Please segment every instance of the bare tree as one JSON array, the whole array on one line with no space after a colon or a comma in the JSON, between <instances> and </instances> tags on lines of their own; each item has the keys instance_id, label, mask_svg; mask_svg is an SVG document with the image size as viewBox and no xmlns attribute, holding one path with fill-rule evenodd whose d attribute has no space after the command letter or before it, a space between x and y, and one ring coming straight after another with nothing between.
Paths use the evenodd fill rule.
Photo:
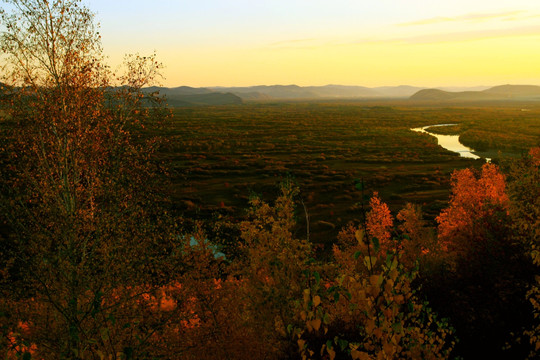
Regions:
<instances>
[{"instance_id":1,"label":"bare tree","mask_svg":"<svg viewBox=\"0 0 540 360\"><path fill-rule=\"evenodd\" d=\"M48 85L52 82L56 85L64 83L79 72L81 68L99 60L101 55L100 37L94 22L94 15L77 0L61 0L47 1L25 0L3 0L12 11L8 12L2 10L1 15L2 24L6 30L2 33L1 50L8 56L7 73L16 81L23 84L42 85Z\"/></svg>"}]
</instances>

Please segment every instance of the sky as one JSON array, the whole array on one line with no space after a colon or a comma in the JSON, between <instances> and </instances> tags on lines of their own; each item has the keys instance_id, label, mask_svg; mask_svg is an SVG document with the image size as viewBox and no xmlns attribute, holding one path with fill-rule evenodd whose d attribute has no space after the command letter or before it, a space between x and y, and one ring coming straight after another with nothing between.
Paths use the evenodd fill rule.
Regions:
<instances>
[{"instance_id":1,"label":"sky","mask_svg":"<svg viewBox=\"0 0 540 360\"><path fill-rule=\"evenodd\" d=\"M119 64L126 53L150 54L156 52L159 60L165 65L161 86L242 86L283 84L312 85L340 84L345 85L379 86L408 85L433 87L438 86L491 86L503 84L540 84L540 0L236 0L85 0L86 5L94 12L100 25L104 51L113 66Z\"/></svg>"}]
</instances>

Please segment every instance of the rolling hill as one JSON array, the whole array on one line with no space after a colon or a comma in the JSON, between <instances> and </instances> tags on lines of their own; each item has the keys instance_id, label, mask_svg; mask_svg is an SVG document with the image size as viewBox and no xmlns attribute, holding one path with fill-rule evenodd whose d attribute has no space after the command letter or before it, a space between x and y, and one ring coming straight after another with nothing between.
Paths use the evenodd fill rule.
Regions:
<instances>
[{"instance_id":1,"label":"rolling hill","mask_svg":"<svg viewBox=\"0 0 540 360\"><path fill-rule=\"evenodd\" d=\"M423 89L417 92L410 97L411 100L422 101L438 101L442 102L449 101L498 101L503 100L526 101L540 101L540 86L528 85L500 85L480 91L462 91L454 92L437 89Z\"/></svg>"},{"instance_id":2,"label":"rolling hill","mask_svg":"<svg viewBox=\"0 0 540 360\"><path fill-rule=\"evenodd\" d=\"M373 89L382 95L381 96L389 98L405 98L409 97L420 90L425 88L405 85L398 86L389 86L377 87Z\"/></svg>"},{"instance_id":3,"label":"rolling hill","mask_svg":"<svg viewBox=\"0 0 540 360\"><path fill-rule=\"evenodd\" d=\"M503 85L499 86L495 86L482 92L495 96L502 96L508 98L517 98L515 99L524 98L536 99L540 100L540 86L528 85Z\"/></svg>"},{"instance_id":4,"label":"rolling hill","mask_svg":"<svg viewBox=\"0 0 540 360\"><path fill-rule=\"evenodd\" d=\"M455 102L488 101L540 101L540 86L528 85L504 85L488 88L480 86L474 87L456 87L424 88L404 85L398 86L384 86L371 88L360 86L332 85L318 86L278 85L261 85L246 87L220 87L198 88L183 86L170 88L164 87L149 87L144 90L148 92L158 92L166 97L168 104L172 106L215 105L239 104L245 101L300 100L337 99L409 99L417 101Z\"/></svg>"},{"instance_id":5,"label":"rolling hill","mask_svg":"<svg viewBox=\"0 0 540 360\"><path fill-rule=\"evenodd\" d=\"M305 88L295 85L269 85L271 86L261 85L262 86L240 87L221 87L211 88L212 90L232 93L244 99L276 99L312 99L320 97L319 95Z\"/></svg>"},{"instance_id":6,"label":"rolling hill","mask_svg":"<svg viewBox=\"0 0 540 360\"><path fill-rule=\"evenodd\" d=\"M309 86L303 87L296 85L274 85L268 86L264 85L262 86L240 87L215 87L210 89L217 91L231 92L239 96L245 100L263 100L268 99L283 100L336 99L340 98L345 99L350 99L391 98L406 98L423 88L408 86L392 86L372 88L361 86L334 85L316 86Z\"/></svg>"},{"instance_id":7,"label":"rolling hill","mask_svg":"<svg viewBox=\"0 0 540 360\"><path fill-rule=\"evenodd\" d=\"M167 104L170 106L178 107L183 106L219 105L238 104L242 103L243 101L240 97L231 93L223 92L218 92L205 88L196 88L185 86L178 87L171 88L161 87L149 87L144 89L145 92L159 92L159 94L165 96Z\"/></svg>"}]
</instances>

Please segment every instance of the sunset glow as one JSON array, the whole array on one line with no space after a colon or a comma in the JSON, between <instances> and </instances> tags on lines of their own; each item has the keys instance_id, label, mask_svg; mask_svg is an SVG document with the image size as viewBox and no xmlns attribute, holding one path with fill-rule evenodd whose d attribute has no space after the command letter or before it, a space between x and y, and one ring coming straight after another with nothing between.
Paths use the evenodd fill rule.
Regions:
<instances>
[{"instance_id":1,"label":"sunset glow","mask_svg":"<svg viewBox=\"0 0 540 360\"><path fill-rule=\"evenodd\" d=\"M468 1L458 0L450 2L415 0L349 1L310 1L306 0L284 1L207 0L203 1L115 1L89 0L88 4L96 13L101 25L105 51L113 64L119 63L124 53L155 51L166 66L164 86L235 86L265 84L323 85L328 83L371 86L407 84L421 86L439 86L494 85L506 83L540 84L540 75L537 65L540 61L540 3L534 0Z\"/></svg>"}]
</instances>

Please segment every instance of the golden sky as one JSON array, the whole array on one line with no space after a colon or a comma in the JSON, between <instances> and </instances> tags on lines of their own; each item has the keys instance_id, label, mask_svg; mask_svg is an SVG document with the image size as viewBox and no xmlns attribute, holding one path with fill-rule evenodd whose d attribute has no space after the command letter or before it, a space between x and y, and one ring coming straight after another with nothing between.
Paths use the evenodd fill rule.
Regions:
<instances>
[{"instance_id":1,"label":"golden sky","mask_svg":"<svg viewBox=\"0 0 540 360\"><path fill-rule=\"evenodd\" d=\"M512 84L540 84L540 0L445 0L327 0L199 0L193 1L88 0L87 4L96 13L102 29L104 49L112 64L118 64L125 53L156 53L165 66L163 86L238 86L282 84L315 85L336 84L374 86L394 85L439 86L462 86Z\"/></svg>"}]
</instances>

